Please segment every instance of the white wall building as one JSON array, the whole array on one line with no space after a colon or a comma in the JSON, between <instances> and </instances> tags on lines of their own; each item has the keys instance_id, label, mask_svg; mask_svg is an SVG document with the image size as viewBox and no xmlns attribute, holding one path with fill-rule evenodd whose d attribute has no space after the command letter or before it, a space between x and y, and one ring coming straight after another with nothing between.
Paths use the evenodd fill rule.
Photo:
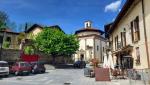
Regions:
<instances>
[{"instance_id":1,"label":"white wall building","mask_svg":"<svg viewBox=\"0 0 150 85\"><path fill-rule=\"evenodd\" d=\"M105 41L106 41L104 37L103 38L104 32L98 29L96 29L92 28L92 23L91 21L87 21L84 23L85 27L76 31L75 34L77 35L79 42L79 49L74 56L75 61L79 60L83 60L82 59L86 61L89 61L94 58L98 58L101 61L103 61L103 55L105 51Z\"/></svg>"}]
</instances>

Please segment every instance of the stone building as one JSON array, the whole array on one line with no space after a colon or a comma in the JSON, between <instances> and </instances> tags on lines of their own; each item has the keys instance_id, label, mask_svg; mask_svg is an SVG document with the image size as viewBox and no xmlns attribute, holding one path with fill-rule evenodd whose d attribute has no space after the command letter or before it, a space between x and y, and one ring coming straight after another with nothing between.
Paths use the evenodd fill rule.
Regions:
<instances>
[{"instance_id":1,"label":"stone building","mask_svg":"<svg viewBox=\"0 0 150 85\"><path fill-rule=\"evenodd\" d=\"M8 31L0 31L0 39L1 43L0 41L1 44L3 43L4 45L6 41L8 44L9 44L7 48L8 49L19 49L19 45L18 42L17 37L19 34L19 33ZM1 45L0 45L0 46L1 46Z\"/></svg>"},{"instance_id":2,"label":"stone building","mask_svg":"<svg viewBox=\"0 0 150 85\"><path fill-rule=\"evenodd\" d=\"M103 55L105 51L105 43L106 41L104 37L104 32L98 29L93 28L92 26L92 22L90 21L86 21L84 24L84 28L78 30L74 33L77 35L79 42L79 49L76 53L75 55L74 53L74 59L75 61L80 60L84 60L88 62L89 61L94 58L100 59L98 60L102 62L103 60Z\"/></svg>"},{"instance_id":3,"label":"stone building","mask_svg":"<svg viewBox=\"0 0 150 85\"><path fill-rule=\"evenodd\" d=\"M107 25L105 25L105 30L107 33L107 37L109 40L109 46L113 54L113 57L115 65L121 68L134 68L139 69L150 68L150 57L149 59L150 53L150 23L149 25L150 19L150 9L149 4L150 6L150 0L127 0L120 12L116 18L114 22Z\"/></svg>"}]
</instances>

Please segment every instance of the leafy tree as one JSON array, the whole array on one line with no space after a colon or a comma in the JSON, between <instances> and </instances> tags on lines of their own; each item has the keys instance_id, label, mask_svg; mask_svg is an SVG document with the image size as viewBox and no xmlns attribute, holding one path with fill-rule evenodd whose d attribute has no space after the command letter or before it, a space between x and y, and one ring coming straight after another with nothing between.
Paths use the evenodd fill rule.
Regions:
<instances>
[{"instance_id":1,"label":"leafy tree","mask_svg":"<svg viewBox=\"0 0 150 85\"><path fill-rule=\"evenodd\" d=\"M9 48L10 44L10 42L6 41L4 41L3 44L2 48L3 47L5 49Z\"/></svg>"},{"instance_id":2,"label":"leafy tree","mask_svg":"<svg viewBox=\"0 0 150 85\"><path fill-rule=\"evenodd\" d=\"M66 35L63 40L63 47L61 49L63 50L61 51L63 55L68 56L70 56L76 52L77 49L78 51L79 45L79 44L76 36L74 35Z\"/></svg>"},{"instance_id":3,"label":"leafy tree","mask_svg":"<svg viewBox=\"0 0 150 85\"><path fill-rule=\"evenodd\" d=\"M6 28L1 28L5 25L6 27L6 23L8 19L8 17L6 13L2 11L0 11L0 30L4 30Z\"/></svg>"},{"instance_id":4,"label":"leafy tree","mask_svg":"<svg viewBox=\"0 0 150 85\"><path fill-rule=\"evenodd\" d=\"M24 49L24 53L29 55L34 54L34 50L32 46L25 46Z\"/></svg>"},{"instance_id":5,"label":"leafy tree","mask_svg":"<svg viewBox=\"0 0 150 85\"><path fill-rule=\"evenodd\" d=\"M58 56L62 55L67 56L65 55L70 55L76 52L76 51L79 47L78 41L74 35L69 35L65 34L61 31L56 28L49 27L51 28L46 28L40 33L36 36L35 41L35 47L37 47L37 49L44 52L44 53L51 54L51 55L53 59L53 65L55 62L55 58Z\"/></svg>"}]
</instances>

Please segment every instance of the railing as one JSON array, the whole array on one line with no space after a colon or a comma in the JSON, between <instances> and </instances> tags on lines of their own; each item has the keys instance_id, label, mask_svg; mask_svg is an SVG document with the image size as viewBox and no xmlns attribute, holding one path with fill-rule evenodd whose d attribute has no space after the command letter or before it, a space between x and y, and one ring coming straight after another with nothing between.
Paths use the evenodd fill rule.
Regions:
<instances>
[{"instance_id":1,"label":"railing","mask_svg":"<svg viewBox=\"0 0 150 85\"><path fill-rule=\"evenodd\" d=\"M130 85L137 85L135 84L140 85L150 85L150 69L128 69L127 72L127 76L130 80Z\"/></svg>"},{"instance_id":2,"label":"railing","mask_svg":"<svg viewBox=\"0 0 150 85\"><path fill-rule=\"evenodd\" d=\"M125 70L121 69L123 70L119 69L111 69L111 72L112 78L110 79L115 80L113 79L120 81L118 80L125 79L126 83L126 85L150 85L150 69L123 69ZM122 82L117 82L119 83L120 85L122 84L121 83Z\"/></svg>"}]
</instances>

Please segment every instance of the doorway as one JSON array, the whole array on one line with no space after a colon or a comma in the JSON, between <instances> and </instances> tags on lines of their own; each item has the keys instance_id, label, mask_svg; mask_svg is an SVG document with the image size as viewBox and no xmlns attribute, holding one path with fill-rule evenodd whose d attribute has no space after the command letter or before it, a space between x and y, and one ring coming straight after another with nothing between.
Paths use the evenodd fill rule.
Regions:
<instances>
[{"instance_id":1,"label":"doorway","mask_svg":"<svg viewBox=\"0 0 150 85\"><path fill-rule=\"evenodd\" d=\"M84 57L84 54L81 54L80 56L80 60L83 61Z\"/></svg>"}]
</instances>

